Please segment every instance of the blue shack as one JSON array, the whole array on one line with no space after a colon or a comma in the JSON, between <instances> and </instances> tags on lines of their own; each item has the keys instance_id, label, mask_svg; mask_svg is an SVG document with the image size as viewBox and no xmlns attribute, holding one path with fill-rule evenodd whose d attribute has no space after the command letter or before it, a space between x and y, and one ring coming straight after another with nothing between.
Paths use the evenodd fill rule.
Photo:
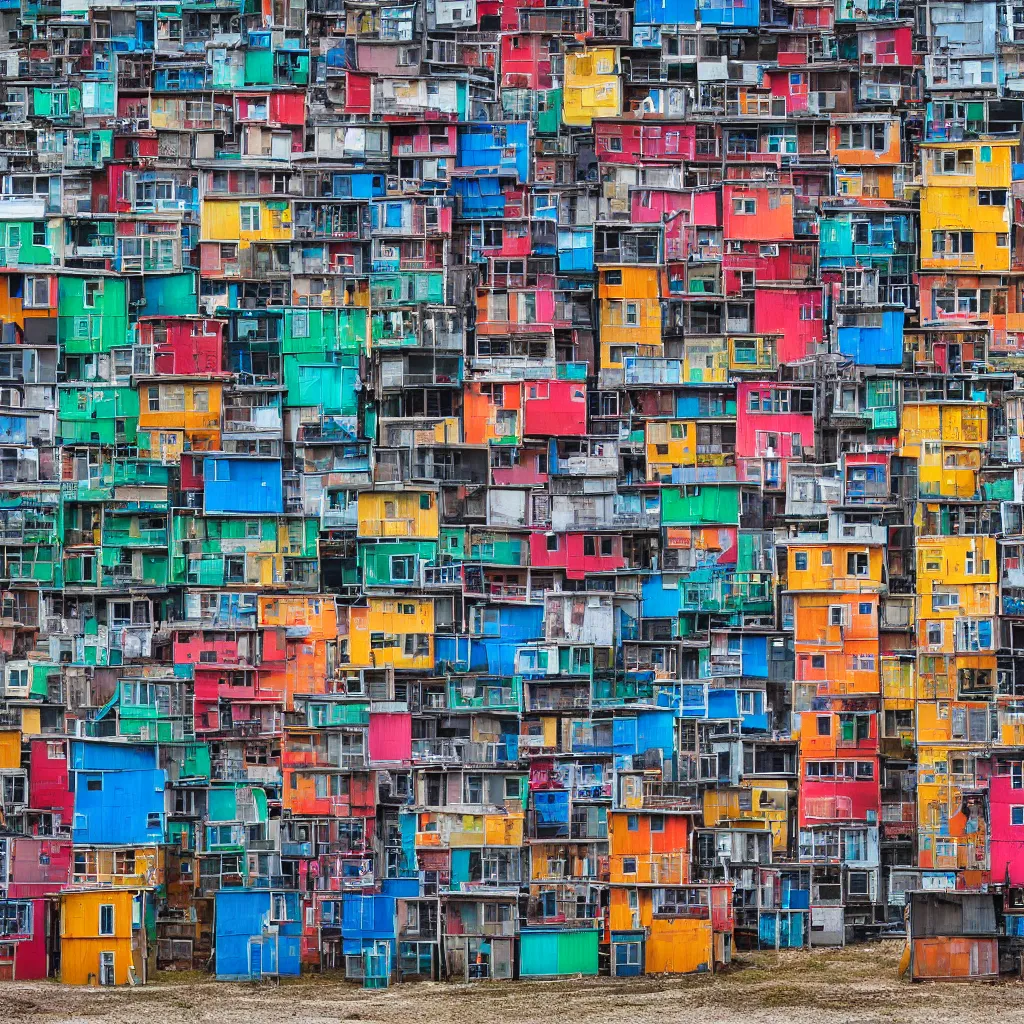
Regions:
<instances>
[{"instance_id":1,"label":"blue shack","mask_svg":"<svg viewBox=\"0 0 1024 1024\"><path fill-rule=\"evenodd\" d=\"M204 459L204 513L253 514L279 514L283 512L283 489L281 459L267 458L211 456Z\"/></svg>"},{"instance_id":2,"label":"blue shack","mask_svg":"<svg viewBox=\"0 0 1024 1024\"><path fill-rule=\"evenodd\" d=\"M71 743L70 762L70 777L74 798L72 837L74 844L136 846L163 842L164 836L165 772L158 768L156 745L76 740Z\"/></svg>"},{"instance_id":3,"label":"blue shack","mask_svg":"<svg viewBox=\"0 0 1024 1024\"><path fill-rule=\"evenodd\" d=\"M300 970L302 920L299 893L295 891L260 889L220 889L215 895L215 930L214 943L216 976L218 980L255 980L269 976L299 976Z\"/></svg>"}]
</instances>

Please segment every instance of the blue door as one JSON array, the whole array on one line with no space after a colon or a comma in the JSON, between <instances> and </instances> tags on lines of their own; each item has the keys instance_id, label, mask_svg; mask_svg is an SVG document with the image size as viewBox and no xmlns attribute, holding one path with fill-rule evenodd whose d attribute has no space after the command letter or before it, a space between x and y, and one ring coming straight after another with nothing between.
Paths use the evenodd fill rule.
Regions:
<instances>
[{"instance_id":1,"label":"blue door","mask_svg":"<svg viewBox=\"0 0 1024 1024\"><path fill-rule=\"evenodd\" d=\"M262 948L261 944L257 942L250 943L249 956L249 973L251 978L259 978L262 974Z\"/></svg>"}]
</instances>

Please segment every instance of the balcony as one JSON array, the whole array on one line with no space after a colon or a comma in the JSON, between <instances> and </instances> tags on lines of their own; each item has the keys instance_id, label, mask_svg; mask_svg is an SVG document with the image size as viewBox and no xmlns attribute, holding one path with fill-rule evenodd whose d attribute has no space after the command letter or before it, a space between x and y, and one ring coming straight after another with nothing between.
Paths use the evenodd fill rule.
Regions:
<instances>
[{"instance_id":1,"label":"balcony","mask_svg":"<svg viewBox=\"0 0 1024 1024\"><path fill-rule=\"evenodd\" d=\"M696 812L702 808L702 802L696 785L691 782L676 782L649 780L644 780L642 786L642 805L644 809L690 812Z\"/></svg>"},{"instance_id":2,"label":"balcony","mask_svg":"<svg viewBox=\"0 0 1024 1024\"><path fill-rule=\"evenodd\" d=\"M507 743L488 743L474 742L463 739L440 738L412 739L412 763L422 765L436 764L457 765L494 765L511 762L510 753Z\"/></svg>"},{"instance_id":3,"label":"balcony","mask_svg":"<svg viewBox=\"0 0 1024 1024\"><path fill-rule=\"evenodd\" d=\"M883 796L883 802L881 806L881 820L883 824L902 824L913 825L917 820L915 802L885 802Z\"/></svg>"},{"instance_id":4,"label":"balcony","mask_svg":"<svg viewBox=\"0 0 1024 1024\"><path fill-rule=\"evenodd\" d=\"M424 589L462 589L463 583L463 564L452 564L439 566L425 565L421 566L421 584Z\"/></svg>"},{"instance_id":5,"label":"balcony","mask_svg":"<svg viewBox=\"0 0 1024 1024\"><path fill-rule=\"evenodd\" d=\"M611 876L618 881L629 883L681 886L687 884L689 872L689 864L687 855L682 853L627 856L623 855L611 855L610 860ZM704 917L708 916L706 907Z\"/></svg>"}]
</instances>

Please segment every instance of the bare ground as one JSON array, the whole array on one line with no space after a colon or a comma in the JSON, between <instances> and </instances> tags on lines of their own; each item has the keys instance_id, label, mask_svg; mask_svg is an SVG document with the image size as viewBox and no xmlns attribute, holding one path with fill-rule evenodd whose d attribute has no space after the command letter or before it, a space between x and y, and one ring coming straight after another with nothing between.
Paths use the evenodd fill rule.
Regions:
<instances>
[{"instance_id":1,"label":"bare ground","mask_svg":"<svg viewBox=\"0 0 1024 1024\"><path fill-rule=\"evenodd\" d=\"M337 977L311 975L275 986L219 983L202 974L165 974L143 989L101 990L65 987L53 982L0 984L0 1024L69 1024L143 1022L150 1024L271 1024L359 1021L368 1024L667 1024L979 1024L1024 1023L1024 982L1009 981L998 984L915 984L899 982L895 974L903 943L893 941L824 952L740 953L732 970L714 977L665 977L576 979L554 982L401 985L382 992L368 992Z\"/></svg>"}]
</instances>

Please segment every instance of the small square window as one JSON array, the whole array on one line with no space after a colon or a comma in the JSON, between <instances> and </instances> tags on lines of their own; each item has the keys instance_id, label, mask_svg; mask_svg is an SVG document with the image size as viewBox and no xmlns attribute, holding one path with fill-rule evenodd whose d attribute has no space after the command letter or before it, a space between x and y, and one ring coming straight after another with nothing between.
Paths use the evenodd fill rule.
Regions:
<instances>
[{"instance_id":1,"label":"small square window","mask_svg":"<svg viewBox=\"0 0 1024 1024\"><path fill-rule=\"evenodd\" d=\"M1011 814L1011 825L1018 826L1024 825L1024 806L1013 806L1010 808Z\"/></svg>"}]
</instances>

